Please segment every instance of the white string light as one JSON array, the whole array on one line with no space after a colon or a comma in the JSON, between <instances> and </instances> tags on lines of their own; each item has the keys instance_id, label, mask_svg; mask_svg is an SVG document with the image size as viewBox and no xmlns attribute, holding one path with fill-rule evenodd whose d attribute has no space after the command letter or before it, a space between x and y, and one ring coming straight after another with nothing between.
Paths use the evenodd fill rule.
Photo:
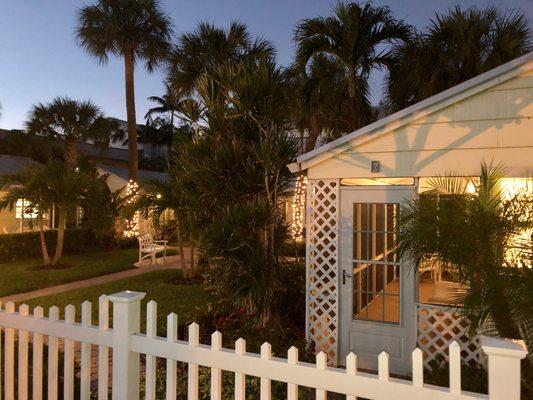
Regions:
<instances>
[{"instance_id":1,"label":"white string light","mask_svg":"<svg viewBox=\"0 0 533 400\"><path fill-rule=\"evenodd\" d=\"M307 177L304 175L300 175L297 179L295 189L292 205L292 211L291 234L292 238L297 242L304 242L303 230L304 232L305 214L306 193L307 183Z\"/></svg>"},{"instance_id":2,"label":"white string light","mask_svg":"<svg viewBox=\"0 0 533 400\"><path fill-rule=\"evenodd\" d=\"M126 220L126 225L125 229L123 233L125 237L130 238L138 236L139 232L139 213L140 212L136 211L131 218ZM130 179L126 188L126 197L127 199L126 204L130 205L137 200L139 188L138 184L134 181Z\"/></svg>"}]
</instances>

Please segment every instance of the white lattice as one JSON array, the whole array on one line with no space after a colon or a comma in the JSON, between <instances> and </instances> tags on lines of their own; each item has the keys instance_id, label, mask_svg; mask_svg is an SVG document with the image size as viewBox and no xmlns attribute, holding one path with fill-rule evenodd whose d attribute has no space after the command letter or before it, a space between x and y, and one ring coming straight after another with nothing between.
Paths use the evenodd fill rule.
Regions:
<instances>
[{"instance_id":1,"label":"white lattice","mask_svg":"<svg viewBox=\"0 0 533 400\"><path fill-rule=\"evenodd\" d=\"M328 354L328 360L336 364L337 356L338 330L338 242L339 180L309 180L307 188L307 260L307 337L314 342L317 350L323 351Z\"/></svg>"},{"instance_id":2,"label":"white lattice","mask_svg":"<svg viewBox=\"0 0 533 400\"><path fill-rule=\"evenodd\" d=\"M429 368L432 360L436 359L439 354L444 357L444 361L448 362L448 347L452 341L457 341L461 349L461 360L466 363L473 364L479 363L482 352L478 334L473 337L468 336L469 323L455 310L448 307L444 307L432 305L419 305L418 310L418 346L424 353L424 365Z\"/></svg>"}]
</instances>

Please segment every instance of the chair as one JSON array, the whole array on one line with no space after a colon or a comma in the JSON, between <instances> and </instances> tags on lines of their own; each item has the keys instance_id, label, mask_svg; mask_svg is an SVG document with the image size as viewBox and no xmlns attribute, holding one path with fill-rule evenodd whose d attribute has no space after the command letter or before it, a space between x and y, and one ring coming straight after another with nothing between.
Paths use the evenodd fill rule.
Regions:
<instances>
[{"instance_id":1,"label":"chair","mask_svg":"<svg viewBox=\"0 0 533 400\"><path fill-rule=\"evenodd\" d=\"M143 260L149 257L151 258L151 264L154 264L157 253L163 253L164 262L166 262L166 253L168 246L167 247L168 240L154 240L152 234L147 234L138 237L139 247L139 266Z\"/></svg>"},{"instance_id":2,"label":"chair","mask_svg":"<svg viewBox=\"0 0 533 400\"><path fill-rule=\"evenodd\" d=\"M435 283L443 278L442 277L442 273L440 263L436 262L421 262L418 269L420 275L421 275L426 272L430 272L430 275L433 279Z\"/></svg>"}]
</instances>

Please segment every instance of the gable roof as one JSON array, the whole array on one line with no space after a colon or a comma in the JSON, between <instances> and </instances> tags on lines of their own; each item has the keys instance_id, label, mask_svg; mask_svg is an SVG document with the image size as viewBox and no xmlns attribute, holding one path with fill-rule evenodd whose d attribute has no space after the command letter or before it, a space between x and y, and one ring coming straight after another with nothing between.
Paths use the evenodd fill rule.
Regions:
<instances>
[{"instance_id":1,"label":"gable roof","mask_svg":"<svg viewBox=\"0 0 533 400\"><path fill-rule=\"evenodd\" d=\"M291 172L303 171L342 152L350 149L360 144L401 127L413 121L426 116L496 85L511 79L524 72L533 69L533 51L455 86L381 119L298 157L296 162L288 165Z\"/></svg>"},{"instance_id":2,"label":"gable roof","mask_svg":"<svg viewBox=\"0 0 533 400\"><path fill-rule=\"evenodd\" d=\"M27 167L31 165L36 164L36 161L28 157L8 155L0 155L0 175L5 175L17 173L21 171Z\"/></svg>"}]
</instances>

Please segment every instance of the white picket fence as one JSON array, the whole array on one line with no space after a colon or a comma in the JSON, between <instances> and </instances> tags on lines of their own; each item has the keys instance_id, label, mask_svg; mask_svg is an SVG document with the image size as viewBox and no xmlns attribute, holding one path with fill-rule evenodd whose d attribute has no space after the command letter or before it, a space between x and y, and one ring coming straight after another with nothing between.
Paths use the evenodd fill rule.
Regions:
<instances>
[{"instance_id":1,"label":"white picket fence","mask_svg":"<svg viewBox=\"0 0 533 400\"><path fill-rule=\"evenodd\" d=\"M188 363L188 400L197 400L199 396L199 366L211 367L210 391L212 400L222 400L222 370L234 372L234 400L244 400L246 395L246 376L260 377L260 400L272 400L271 381L279 381L287 384L287 400L297 400L299 385L316 389L316 400L326 400L328 392L341 393L349 400L361 397L369 399L471 399L518 400L520 396L520 360L526 356L524 342L490 338L482 338L483 351L488 355L489 377L489 396L461 391L460 350L458 343L450 344L450 375L449 388L440 387L424 384L422 350L416 349L412 354L412 380L395 379L389 375L389 356L384 351L379 357L379 370L377 375L358 371L356 354L346 356L346 369L327 367L327 357L324 352L316 355L316 364L299 362L296 347L289 349L287 359L272 357L270 344L262 344L260 355L247 353L245 339L237 340L234 350L222 348L222 335L218 332L213 333L210 346L199 343L199 326L193 322L188 328L188 341L177 340L177 316L171 313L167 318L167 337L158 337L156 333L157 305L152 301L147 304L146 334L140 333L140 309L144 293L126 291L109 296L101 296L99 302L99 325L93 327L91 319L91 303L83 302L81 323L75 323L75 308L71 304L65 308L65 320L60 320L58 307L51 307L47 319L41 307L36 307L31 316L27 305L21 305L16 313L14 303L8 303L0 311L0 330L4 335L4 377L0 397L6 400L27 400L30 392L29 373L32 377L31 398L39 400L43 399L43 382L46 378L47 400L58 399L58 365L59 339L63 340L64 363L63 370L63 398L89 400L91 380L91 346L98 346L98 400L107 400L111 391L112 400L139 400L141 371L140 354L146 355L145 375L147 400L154 400L156 393L156 357L166 359L166 400L176 400L177 362ZM74 369L75 342L81 342L80 374L76 377ZM47 377L43 376L43 342L46 335L48 346L48 360ZM111 389L108 380L109 349L112 353ZM109 328L109 301L113 304L113 327ZM80 379L80 393L74 393L75 379ZM29 345L33 346L31 367L29 357ZM15 342L18 348L17 365L15 365Z\"/></svg>"}]
</instances>

